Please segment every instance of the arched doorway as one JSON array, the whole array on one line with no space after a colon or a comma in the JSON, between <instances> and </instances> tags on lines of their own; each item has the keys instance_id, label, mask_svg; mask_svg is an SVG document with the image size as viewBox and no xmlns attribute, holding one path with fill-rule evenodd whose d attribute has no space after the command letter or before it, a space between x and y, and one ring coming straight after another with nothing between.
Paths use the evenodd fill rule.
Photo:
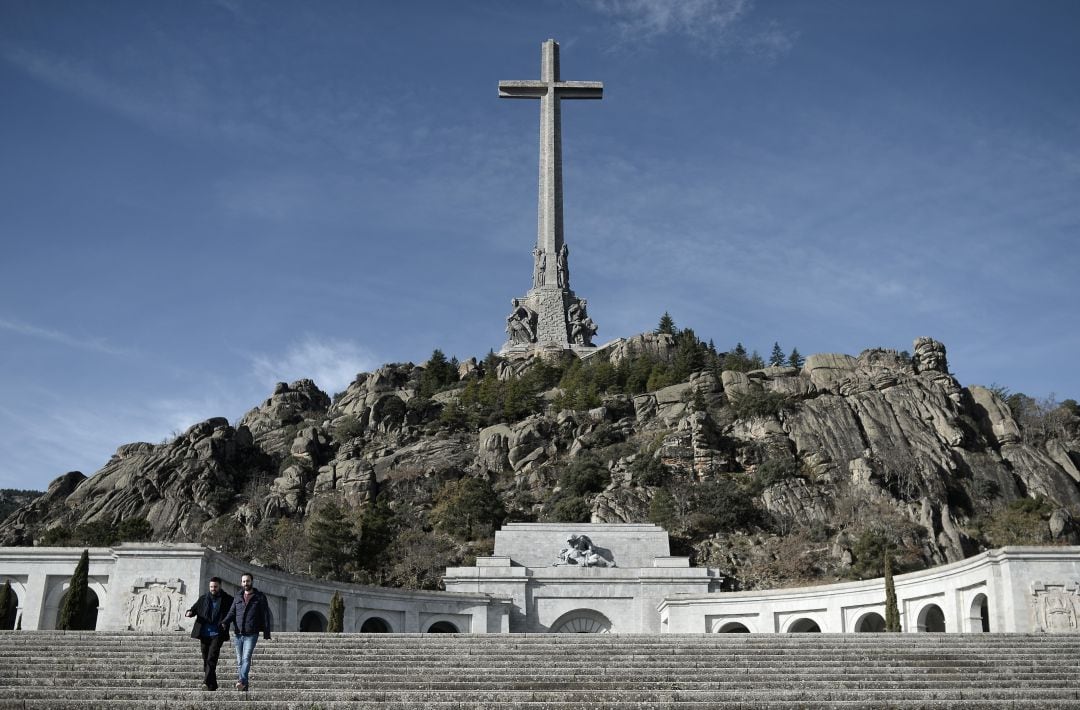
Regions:
<instances>
[{"instance_id":1,"label":"arched doorway","mask_svg":"<svg viewBox=\"0 0 1080 710\"><path fill-rule=\"evenodd\" d=\"M968 631L976 633L983 632L990 632L990 624L988 602L988 598L986 594L980 593L973 599L969 613L968 626Z\"/></svg>"},{"instance_id":2,"label":"arched doorway","mask_svg":"<svg viewBox=\"0 0 1080 710\"><path fill-rule=\"evenodd\" d=\"M300 632L326 632L328 624L327 619L320 612L312 610L304 614L300 621L299 628Z\"/></svg>"},{"instance_id":3,"label":"arched doorway","mask_svg":"<svg viewBox=\"0 0 1080 710\"><path fill-rule=\"evenodd\" d=\"M9 587L10 590L9 603L6 614L0 620L0 630L13 630L16 624L19 606L19 598L14 588Z\"/></svg>"},{"instance_id":4,"label":"arched doorway","mask_svg":"<svg viewBox=\"0 0 1080 710\"><path fill-rule=\"evenodd\" d=\"M721 626L717 631L717 633L750 633L750 629L744 624L737 622L728 622Z\"/></svg>"},{"instance_id":5,"label":"arched doorway","mask_svg":"<svg viewBox=\"0 0 1080 710\"><path fill-rule=\"evenodd\" d=\"M946 627L944 614L940 607L935 604L930 604L922 608L919 614L917 627L919 632L946 632Z\"/></svg>"},{"instance_id":6,"label":"arched doorway","mask_svg":"<svg viewBox=\"0 0 1080 710\"><path fill-rule=\"evenodd\" d=\"M788 629L788 633L820 633L821 631L820 627L817 622L812 619L806 618L802 618L791 624Z\"/></svg>"},{"instance_id":7,"label":"arched doorway","mask_svg":"<svg viewBox=\"0 0 1080 710\"><path fill-rule=\"evenodd\" d=\"M862 632L877 633L885 631L885 619L879 614L875 612L868 612L859 618L854 627L854 631L858 633Z\"/></svg>"},{"instance_id":8,"label":"arched doorway","mask_svg":"<svg viewBox=\"0 0 1080 710\"><path fill-rule=\"evenodd\" d=\"M456 625L448 621L437 621L427 628L427 633L460 633Z\"/></svg>"},{"instance_id":9,"label":"arched doorway","mask_svg":"<svg viewBox=\"0 0 1080 710\"><path fill-rule=\"evenodd\" d=\"M391 629L388 623L384 619L377 617L370 617L364 621L360 628L360 633L390 633Z\"/></svg>"},{"instance_id":10,"label":"arched doorway","mask_svg":"<svg viewBox=\"0 0 1080 710\"><path fill-rule=\"evenodd\" d=\"M81 617L76 623L74 630L95 630L97 621L99 602L98 594L92 589L87 587L85 605ZM57 610L56 618L54 624L54 628L59 628L60 624L60 618L69 592L65 592L61 598Z\"/></svg>"},{"instance_id":11,"label":"arched doorway","mask_svg":"<svg viewBox=\"0 0 1080 710\"><path fill-rule=\"evenodd\" d=\"M550 627L552 633L609 633L612 623L602 614L596 611L587 609L579 609L567 613L557 619Z\"/></svg>"}]
</instances>

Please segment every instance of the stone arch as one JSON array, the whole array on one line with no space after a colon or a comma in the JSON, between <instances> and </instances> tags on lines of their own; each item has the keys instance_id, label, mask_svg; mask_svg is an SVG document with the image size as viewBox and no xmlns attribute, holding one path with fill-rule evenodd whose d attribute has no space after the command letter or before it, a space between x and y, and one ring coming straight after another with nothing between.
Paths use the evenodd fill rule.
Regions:
<instances>
[{"instance_id":1,"label":"stone arch","mask_svg":"<svg viewBox=\"0 0 1080 710\"><path fill-rule=\"evenodd\" d=\"M947 631L944 613L940 607L936 604L928 604L920 610L918 615L917 628L918 632L936 632L938 633Z\"/></svg>"},{"instance_id":2,"label":"stone arch","mask_svg":"<svg viewBox=\"0 0 1080 710\"><path fill-rule=\"evenodd\" d=\"M884 632L886 625L884 617L880 614L876 612L867 612L858 618L854 625L854 631L858 633L866 632L873 633Z\"/></svg>"},{"instance_id":3,"label":"stone arch","mask_svg":"<svg viewBox=\"0 0 1080 710\"><path fill-rule=\"evenodd\" d=\"M304 632L326 632L328 625L327 619L320 611L310 610L303 615L299 623L299 631Z\"/></svg>"},{"instance_id":4,"label":"stone arch","mask_svg":"<svg viewBox=\"0 0 1080 710\"><path fill-rule=\"evenodd\" d=\"M96 630L98 615L100 604L97 592L92 588L88 586L87 590L82 622L80 624L80 630ZM66 589L59 600L57 606L53 624L53 628L58 628L60 623L60 618L68 592Z\"/></svg>"},{"instance_id":5,"label":"stone arch","mask_svg":"<svg viewBox=\"0 0 1080 710\"><path fill-rule=\"evenodd\" d=\"M733 621L725 622L715 633L751 633L750 630L744 623Z\"/></svg>"},{"instance_id":6,"label":"stone arch","mask_svg":"<svg viewBox=\"0 0 1080 710\"><path fill-rule=\"evenodd\" d=\"M359 629L360 633L392 633L392 627L388 621L378 616L371 616L364 620ZM447 622L436 622L439 623L449 623Z\"/></svg>"},{"instance_id":7,"label":"stone arch","mask_svg":"<svg viewBox=\"0 0 1080 710\"><path fill-rule=\"evenodd\" d=\"M611 623L609 619L599 612L589 609L577 609L560 616L550 627L551 633L610 633Z\"/></svg>"},{"instance_id":8,"label":"stone arch","mask_svg":"<svg viewBox=\"0 0 1080 710\"><path fill-rule=\"evenodd\" d=\"M821 628L816 620L809 618L803 617L794 621L788 626L787 633L821 633Z\"/></svg>"},{"instance_id":9,"label":"stone arch","mask_svg":"<svg viewBox=\"0 0 1080 710\"><path fill-rule=\"evenodd\" d=\"M968 631L973 633L990 632L990 626L988 596L984 593L979 593L973 599L970 608L968 619Z\"/></svg>"},{"instance_id":10,"label":"stone arch","mask_svg":"<svg viewBox=\"0 0 1080 710\"><path fill-rule=\"evenodd\" d=\"M60 611L70 583L70 579L66 579L62 582L58 580L54 583L50 583L45 598L38 626L39 630L55 629ZM106 588L96 577L89 577L88 582L88 591L93 592L93 596L88 595L88 608L91 599L94 603L92 616L88 610L88 614L96 624L97 613L104 604L106 597Z\"/></svg>"},{"instance_id":11,"label":"stone arch","mask_svg":"<svg viewBox=\"0 0 1080 710\"><path fill-rule=\"evenodd\" d=\"M446 620L439 620L431 624L424 633L460 633L460 631L454 623Z\"/></svg>"},{"instance_id":12,"label":"stone arch","mask_svg":"<svg viewBox=\"0 0 1080 710\"><path fill-rule=\"evenodd\" d=\"M9 612L4 618L0 618L0 630L14 630L21 605L21 600L15 587L15 585L11 585L10 590L12 603ZM4 586L0 583L0 587Z\"/></svg>"}]
</instances>

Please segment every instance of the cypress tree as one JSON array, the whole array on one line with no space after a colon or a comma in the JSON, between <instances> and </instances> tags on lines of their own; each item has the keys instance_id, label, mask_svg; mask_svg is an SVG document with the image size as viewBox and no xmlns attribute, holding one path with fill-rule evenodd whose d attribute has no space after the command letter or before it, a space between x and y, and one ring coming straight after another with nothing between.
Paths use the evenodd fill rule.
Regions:
<instances>
[{"instance_id":1,"label":"cypress tree","mask_svg":"<svg viewBox=\"0 0 1080 710\"><path fill-rule=\"evenodd\" d=\"M86 606L88 586L88 571L89 563L88 550L84 550L71 578L68 590L64 600L57 626L60 630L84 630L86 625Z\"/></svg>"},{"instance_id":2,"label":"cypress tree","mask_svg":"<svg viewBox=\"0 0 1080 710\"><path fill-rule=\"evenodd\" d=\"M886 551L884 559L885 607L885 632L901 632L901 626L898 605L894 585L891 561L891 555Z\"/></svg>"},{"instance_id":3,"label":"cypress tree","mask_svg":"<svg viewBox=\"0 0 1080 710\"><path fill-rule=\"evenodd\" d=\"M15 624L15 618L17 611L17 606L15 600L15 596L11 588L10 581L5 581L4 585L0 588L0 630L11 630Z\"/></svg>"},{"instance_id":4,"label":"cypress tree","mask_svg":"<svg viewBox=\"0 0 1080 710\"><path fill-rule=\"evenodd\" d=\"M327 631L331 633L341 633L343 630L344 604L339 592L335 591L330 603L330 608Z\"/></svg>"}]
</instances>

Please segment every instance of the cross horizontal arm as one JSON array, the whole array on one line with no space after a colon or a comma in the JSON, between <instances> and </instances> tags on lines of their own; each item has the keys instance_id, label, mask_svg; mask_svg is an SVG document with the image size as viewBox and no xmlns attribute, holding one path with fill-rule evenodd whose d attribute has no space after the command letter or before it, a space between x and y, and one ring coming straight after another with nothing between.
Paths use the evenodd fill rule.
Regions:
<instances>
[{"instance_id":1,"label":"cross horizontal arm","mask_svg":"<svg viewBox=\"0 0 1080 710\"><path fill-rule=\"evenodd\" d=\"M597 82L573 81L575 82L560 82L555 84L556 93L562 99L601 99L603 92L603 82Z\"/></svg>"},{"instance_id":2,"label":"cross horizontal arm","mask_svg":"<svg viewBox=\"0 0 1080 710\"><path fill-rule=\"evenodd\" d=\"M499 96L505 98L539 98L547 94L550 90L554 88L554 95L561 99L602 99L603 83L582 81L560 82L551 83L533 80L522 80L518 81L499 81Z\"/></svg>"},{"instance_id":3,"label":"cross horizontal arm","mask_svg":"<svg viewBox=\"0 0 1080 710\"><path fill-rule=\"evenodd\" d=\"M548 83L540 81L499 81L499 97L512 98L539 98L545 95L548 90Z\"/></svg>"}]
</instances>

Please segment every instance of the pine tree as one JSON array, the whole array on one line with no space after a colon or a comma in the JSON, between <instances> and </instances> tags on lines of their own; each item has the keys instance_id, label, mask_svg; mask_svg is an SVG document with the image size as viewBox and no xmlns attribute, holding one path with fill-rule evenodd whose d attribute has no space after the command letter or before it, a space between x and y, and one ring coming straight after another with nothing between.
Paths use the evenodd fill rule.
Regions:
<instances>
[{"instance_id":1,"label":"pine tree","mask_svg":"<svg viewBox=\"0 0 1080 710\"><path fill-rule=\"evenodd\" d=\"M330 607L327 631L331 633L342 633L343 629L344 607L344 602L339 592L335 591L330 603Z\"/></svg>"},{"instance_id":2,"label":"pine tree","mask_svg":"<svg viewBox=\"0 0 1080 710\"><path fill-rule=\"evenodd\" d=\"M17 609L14 592L11 588L10 581L5 581L4 585L0 589L0 630L10 630L14 628Z\"/></svg>"},{"instance_id":3,"label":"pine tree","mask_svg":"<svg viewBox=\"0 0 1080 710\"><path fill-rule=\"evenodd\" d=\"M88 583L88 573L89 563L88 550L84 549L70 581L57 624L57 628L61 630L85 630L87 613L86 615Z\"/></svg>"},{"instance_id":4,"label":"pine tree","mask_svg":"<svg viewBox=\"0 0 1080 710\"><path fill-rule=\"evenodd\" d=\"M659 322L658 326L654 331L655 334L662 334L675 335L677 331L674 320L667 311L665 311Z\"/></svg>"},{"instance_id":5,"label":"pine tree","mask_svg":"<svg viewBox=\"0 0 1080 710\"><path fill-rule=\"evenodd\" d=\"M891 559L891 555L886 551L884 559L885 606L885 632L901 632L901 627L899 613L892 571Z\"/></svg>"},{"instance_id":6,"label":"pine tree","mask_svg":"<svg viewBox=\"0 0 1080 710\"><path fill-rule=\"evenodd\" d=\"M656 493L650 502L648 517L650 521L670 531L678 519L678 505L671 493L662 487Z\"/></svg>"},{"instance_id":7,"label":"pine tree","mask_svg":"<svg viewBox=\"0 0 1080 710\"><path fill-rule=\"evenodd\" d=\"M787 364L791 367L802 368L805 363L805 359L799 352L797 348L793 348L787 359Z\"/></svg>"},{"instance_id":8,"label":"pine tree","mask_svg":"<svg viewBox=\"0 0 1080 710\"><path fill-rule=\"evenodd\" d=\"M691 410L695 412L706 412L708 408L706 400L701 387L694 387L692 399L690 405Z\"/></svg>"},{"instance_id":9,"label":"pine tree","mask_svg":"<svg viewBox=\"0 0 1080 710\"><path fill-rule=\"evenodd\" d=\"M458 379L457 369L458 365L456 358L448 361L445 355L440 349L436 348L429 359L420 378L419 389L419 396L429 398L434 394L449 385L456 383Z\"/></svg>"},{"instance_id":10,"label":"pine tree","mask_svg":"<svg viewBox=\"0 0 1080 710\"><path fill-rule=\"evenodd\" d=\"M430 518L437 529L461 540L472 540L491 536L506 516L505 507L488 481L480 478L466 477L455 481L447 482L436 495Z\"/></svg>"},{"instance_id":11,"label":"pine tree","mask_svg":"<svg viewBox=\"0 0 1080 710\"><path fill-rule=\"evenodd\" d=\"M734 349L724 355L722 365L722 369L740 372L746 372L753 368L746 349L739 341Z\"/></svg>"},{"instance_id":12,"label":"pine tree","mask_svg":"<svg viewBox=\"0 0 1080 710\"><path fill-rule=\"evenodd\" d=\"M783 366L785 363L786 358L778 342L774 342L769 361L769 365L774 367Z\"/></svg>"},{"instance_id":13,"label":"pine tree","mask_svg":"<svg viewBox=\"0 0 1080 710\"><path fill-rule=\"evenodd\" d=\"M340 581L345 581L347 566L354 556L357 542L353 524L347 517L346 511L335 501L331 500L322 506L311 522L308 534L313 574Z\"/></svg>"}]
</instances>

